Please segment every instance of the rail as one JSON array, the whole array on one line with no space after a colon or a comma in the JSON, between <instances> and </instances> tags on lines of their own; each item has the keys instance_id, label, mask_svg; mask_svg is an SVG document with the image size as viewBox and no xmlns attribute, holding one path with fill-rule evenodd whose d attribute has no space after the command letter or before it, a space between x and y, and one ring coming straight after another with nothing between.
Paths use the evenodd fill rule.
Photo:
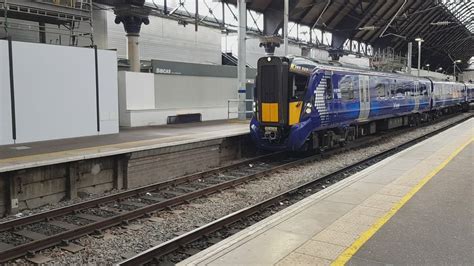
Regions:
<instances>
[{"instance_id":1,"label":"rail","mask_svg":"<svg viewBox=\"0 0 474 266\"><path fill-rule=\"evenodd\" d=\"M287 163L289 159L280 152L267 154L242 161L234 164L216 168L163 182L122 192L37 214L0 223L0 232L8 231L14 236L25 236L32 239L16 246L10 245L0 246L0 262L3 263L9 260L25 255L29 252L36 251L59 244L63 241L68 241L93 232L117 225L123 222L138 218L151 212L158 211L187 202L187 201L224 190L270 172L278 165ZM59 231L51 235L44 235L29 231L28 226L37 223L44 223L43 226L56 227ZM89 221L81 226L68 223L64 218L72 216L81 218ZM99 216L100 212L109 213L105 216Z\"/></svg>"},{"instance_id":2,"label":"rail","mask_svg":"<svg viewBox=\"0 0 474 266\"><path fill-rule=\"evenodd\" d=\"M0 224L0 232L8 232L13 236L25 237L31 239L17 245L3 245L0 250L0 262L4 263L17 257L49 247L110 227L117 225L123 222L135 219L151 213L184 203L190 200L231 188L281 169L285 169L322 158L322 155L294 156L282 152L265 155L245 160L238 163L178 178L172 180L119 193L26 217L8 221ZM394 136L407 133L410 129L406 129L380 135L350 143L343 148L329 151L324 155L341 153L351 149L363 147L384 140L388 134ZM28 226L36 223L41 223L45 226L55 228L56 232L51 235L44 235L30 231ZM87 223L79 225L69 224L69 218L78 217ZM196 234L191 239L180 241L180 245L190 240L195 241ZM176 249L168 246L164 250L168 253ZM469 119L471 115L457 122ZM147 260L146 256L137 261ZM158 256L163 255L162 248ZM425 139L426 135L417 139ZM440 128L435 132L441 132ZM99 215L100 212L107 215Z\"/></svg>"},{"instance_id":3,"label":"rail","mask_svg":"<svg viewBox=\"0 0 474 266\"><path fill-rule=\"evenodd\" d=\"M291 205L281 206L280 202L287 201L294 203L318 191L326 188L320 184L324 181L328 184L333 184L382 160L418 143L426 139L463 122L471 118L471 115L460 120L408 141L398 146L388 149L328 174L314 179L308 182L246 208L235 212L217 220L158 245L119 263L118 265L143 265L149 263L158 264L178 263L172 259L172 253L176 251L178 260L183 260L183 254L191 255L196 252L197 245L192 245L197 241L202 241L206 243L198 246L209 246L233 234L226 230L229 228L245 228L256 221L256 219L251 219L252 223L245 220L253 215L267 211L268 215L259 215L258 220L262 220L275 212ZM309 157L301 160L306 162L315 158ZM243 225L234 225L239 223ZM171 256L171 258L165 256Z\"/></svg>"}]
</instances>

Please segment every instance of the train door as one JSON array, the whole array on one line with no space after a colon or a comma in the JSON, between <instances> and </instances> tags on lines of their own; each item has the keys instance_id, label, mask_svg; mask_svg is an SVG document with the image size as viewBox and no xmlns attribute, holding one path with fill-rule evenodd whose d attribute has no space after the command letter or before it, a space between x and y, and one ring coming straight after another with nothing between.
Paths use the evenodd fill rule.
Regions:
<instances>
[{"instance_id":1,"label":"train door","mask_svg":"<svg viewBox=\"0 0 474 266\"><path fill-rule=\"evenodd\" d=\"M359 75L359 91L360 105L359 120L368 120L370 111L370 101L369 80L369 76L361 75Z\"/></svg>"},{"instance_id":2,"label":"train door","mask_svg":"<svg viewBox=\"0 0 474 266\"><path fill-rule=\"evenodd\" d=\"M420 103L420 96L419 98L420 92L419 81L415 81L414 84L414 86L412 94L415 102L414 107L414 108L413 112L417 112L419 111Z\"/></svg>"}]
</instances>

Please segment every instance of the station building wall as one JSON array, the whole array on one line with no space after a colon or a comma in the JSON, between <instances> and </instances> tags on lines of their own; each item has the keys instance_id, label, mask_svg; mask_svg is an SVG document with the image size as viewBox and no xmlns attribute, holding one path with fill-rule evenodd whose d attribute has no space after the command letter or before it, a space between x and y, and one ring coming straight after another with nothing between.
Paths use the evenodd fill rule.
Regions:
<instances>
[{"instance_id":1,"label":"station building wall","mask_svg":"<svg viewBox=\"0 0 474 266\"><path fill-rule=\"evenodd\" d=\"M202 26L196 32L193 25L189 25L185 26L181 25L175 20L168 19L154 16L150 16L150 25L142 25L140 36L140 54L142 60L148 60L155 59L206 64L221 64L221 34L220 30ZM115 16L112 11L107 11L107 30L106 28L108 47L110 49L116 49L119 57L123 58L127 58L127 40L123 25L114 23Z\"/></svg>"},{"instance_id":2,"label":"station building wall","mask_svg":"<svg viewBox=\"0 0 474 266\"><path fill-rule=\"evenodd\" d=\"M95 54L93 49L22 42L12 42L13 73L14 79L14 107L15 121L12 115L12 101L10 97L10 72L8 46L8 42L3 40L0 43L0 93L1 99L0 116L1 126L0 145L67 138L116 133L118 132L118 105L116 52L98 50L99 98L99 113L100 131L98 131L97 123L95 63ZM16 126L16 142L13 138L13 120Z\"/></svg>"},{"instance_id":3,"label":"station building wall","mask_svg":"<svg viewBox=\"0 0 474 266\"><path fill-rule=\"evenodd\" d=\"M125 72L119 72L120 125L124 127L132 127L158 125L163 125L167 124L168 117L171 116L200 113L203 121L226 119L228 118L228 99L235 99L237 94L236 87L235 78L215 77L202 77L179 75L180 76L160 74ZM230 106L230 111L235 113L230 115L231 118L236 118L237 106ZM150 85L149 79L153 81Z\"/></svg>"},{"instance_id":4,"label":"station building wall","mask_svg":"<svg viewBox=\"0 0 474 266\"><path fill-rule=\"evenodd\" d=\"M474 69L467 69L469 70L465 70L460 76L460 80L467 83L467 82L472 81L474 82Z\"/></svg>"},{"instance_id":5,"label":"station building wall","mask_svg":"<svg viewBox=\"0 0 474 266\"><path fill-rule=\"evenodd\" d=\"M237 104L232 102L229 104L228 100L237 99L237 70L235 66L220 66L205 64L184 63L160 60L153 60L152 65L155 73L137 73L123 71L119 72L120 126L130 127L167 124L169 116L200 113L203 121L224 119L237 117ZM247 76L249 77L247 98L251 99L252 93L253 79L256 74L256 70L247 68Z\"/></svg>"}]
</instances>

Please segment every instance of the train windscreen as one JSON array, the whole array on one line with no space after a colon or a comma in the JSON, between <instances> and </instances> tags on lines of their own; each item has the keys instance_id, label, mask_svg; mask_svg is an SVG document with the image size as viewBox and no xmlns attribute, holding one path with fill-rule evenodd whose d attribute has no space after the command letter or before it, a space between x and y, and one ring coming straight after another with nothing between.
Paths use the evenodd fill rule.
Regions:
<instances>
[{"instance_id":1,"label":"train windscreen","mask_svg":"<svg viewBox=\"0 0 474 266\"><path fill-rule=\"evenodd\" d=\"M277 83L277 66L273 65L263 65L262 67L261 65L259 76L260 74L260 80L261 98L262 96L261 102L277 102L277 92L275 91L278 87L276 81Z\"/></svg>"}]
</instances>

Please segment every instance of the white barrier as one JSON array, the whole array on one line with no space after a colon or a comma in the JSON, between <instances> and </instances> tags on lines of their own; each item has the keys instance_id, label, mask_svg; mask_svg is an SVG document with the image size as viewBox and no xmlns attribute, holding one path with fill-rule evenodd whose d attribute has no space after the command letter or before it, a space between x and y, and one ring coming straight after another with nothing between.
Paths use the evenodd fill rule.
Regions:
<instances>
[{"instance_id":1,"label":"white barrier","mask_svg":"<svg viewBox=\"0 0 474 266\"><path fill-rule=\"evenodd\" d=\"M112 51L97 50L99 84L96 88L95 59L95 53L94 49L21 42L12 42L12 49L14 85L14 108L12 108L8 43L4 40L0 40L0 120L1 124L0 133L0 145L96 135L118 133L118 106L116 53ZM16 139L13 133L16 128Z\"/></svg>"}]
</instances>

